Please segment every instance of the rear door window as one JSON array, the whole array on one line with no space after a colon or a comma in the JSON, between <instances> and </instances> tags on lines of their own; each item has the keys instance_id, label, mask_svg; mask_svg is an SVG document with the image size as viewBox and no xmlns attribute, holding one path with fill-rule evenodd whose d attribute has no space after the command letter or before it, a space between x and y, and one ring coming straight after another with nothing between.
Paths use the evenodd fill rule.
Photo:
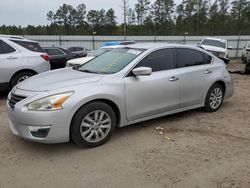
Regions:
<instances>
[{"instance_id":1,"label":"rear door window","mask_svg":"<svg viewBox=\"0 0 250 188\"><path fill-rule=\"evenodd\" d=\"M43 52L43 50L39 44L40 43L27 41L14 40L10 40L13 42L31 51L36 52Z\"/></svg>"},{"instance_id":2,"label":"rear door window","mask_svg":"<svg viewBox=\"0 0 250 188\"><path fill-rule=\"evenodd\" d=\"M15 49L6 43L1 40L0 41L0 54L6 54L11 53L17 51Z\"/></svg>"},{"instance_id":3,"label":"rear door window","mask_svg":"<svg viewBox=\"0 0 250 188\"><path fill-rule=\"evenodd\" d=\"M73 52L75 51L75 48L74 47L70 47L69 49L68 47L68 51Z\"/></svg>"},{"instance_id":4,"label":"rear door window","mask_svg":"<svg viewBox=\"0 0 250 188\"><path fill-rule=\"evenodd\" d=\"M203 53L204 59L204 64L210 64L212 61L212 57L210 55Z\"/></svg>"},{"instance_id":5,"label":"rear door window","mask_svg":"<svg viewBox=\"0 0 250 188\"><path fill-rule=\"evenodd\" d=\"M161 50L160 50L153 52L143 59L136 67L151 67L153 72L167 70L175 68L174 57L173 49L163 49Z\"/></svg>"},{"instance_id":6,"label":"rear door window","mask_svg":"<svg viewBox=\"0 0 250 188\"><path fill-rule=\"evenodd\" d=\"M205 64L204 63L204 61L202 53L196 50L183 48L177 48L176 51L176 60L178 68L194 66L201 65Z\"/></svg>"},{"instance_id":7,"label":"rear door window","mask_svg":"<svg viewBox=\"0 0 250 188\"><path fill-rule=\"evenodd\" d=\"M79 47L75 47L75 51L83 51L83 48Z\"/></svg>"}]
</instances>

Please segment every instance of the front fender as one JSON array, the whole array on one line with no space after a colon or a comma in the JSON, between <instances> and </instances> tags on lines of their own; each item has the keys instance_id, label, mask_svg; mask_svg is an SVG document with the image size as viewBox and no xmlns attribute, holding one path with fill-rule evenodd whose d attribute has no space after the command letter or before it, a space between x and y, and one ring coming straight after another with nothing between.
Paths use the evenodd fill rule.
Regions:
<instances>
[{"instance_id":1,"label":"front fender","mask_svg":"<svg viewBox=\"0 0 250 188\"><path fill-rule=\"evenodd\" d=\"M125 105L124 88L124 84L93 84L89 84L85 86L87 87L82 87L77 89L74 93L63 105L64 108L70 108L71 110L70 118L72 119L76 112L83 106L88 103L92 101L101 100L103 99L108 100L114 103L118 107L120 114L120 125L122 126L125 122Z\"/></svg>"}]
</instances>

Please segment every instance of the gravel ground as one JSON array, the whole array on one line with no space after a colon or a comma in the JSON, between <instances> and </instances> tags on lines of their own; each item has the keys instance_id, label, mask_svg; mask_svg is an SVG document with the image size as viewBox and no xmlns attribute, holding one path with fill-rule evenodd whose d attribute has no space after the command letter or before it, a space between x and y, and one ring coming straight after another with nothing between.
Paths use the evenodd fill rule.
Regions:
<instances>
[{"instance_id":1,"label":"gravel ground","mask_svg":"<svg viewBox=\"0 0 250 188\"><path fill-rule=\"evenodd\" d=\"M89 149L82 149L71 143L51 145L46 145L25 141L13 135L9 130L5 104L6 96L0 97L0 188L17 187L21 188L38 187L107 187L111 188L120 187L178 187L207 188L250 187L250 96L250 76L245 75L233 74L235 86L235 95L223 103L222 109L215 113L206 113L199 109L173 115L133 125L117 130L109 142L100 147ZM239 70L244 68L240 63L234 61L228 66L232 70ZM161 126L164 130L155 130Z\"/></svg>"}]
</instances>

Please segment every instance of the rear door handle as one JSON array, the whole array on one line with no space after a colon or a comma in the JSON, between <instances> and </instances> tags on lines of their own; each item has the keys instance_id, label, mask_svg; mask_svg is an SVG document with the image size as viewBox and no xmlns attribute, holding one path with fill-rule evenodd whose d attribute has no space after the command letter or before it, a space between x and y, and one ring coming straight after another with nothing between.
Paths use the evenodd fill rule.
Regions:
<instances>
[{"instance_id":1,"label":"rear door handle","mask_svg":"<svg viewBox=\"0 0 250 188\"><path fill-rule=\"evenodd\" d=\"M18 58L14 56L11 56L7 57L7 59L16 59Z\"/></svg>"},{"instance_id":2,"label":"rear door handle","mask_svg":"<svg viewBox=\"0 0 250 188\"><path fill-rule=\"evenodd\" d=\"M169 81L175 81L179 80L179 78L174 76L170 78L169 77Z\"/></svg>"},{"instance_id":3,"label":"rear door handle","mask_svg":"<svg viewBox=\"0 0 250 188\"><path fill-rule=\"evenodd\" d=\"M203 73L208 74L212 73L212 71L211 70L207 70Z\"/></svg>"}]
</instances>

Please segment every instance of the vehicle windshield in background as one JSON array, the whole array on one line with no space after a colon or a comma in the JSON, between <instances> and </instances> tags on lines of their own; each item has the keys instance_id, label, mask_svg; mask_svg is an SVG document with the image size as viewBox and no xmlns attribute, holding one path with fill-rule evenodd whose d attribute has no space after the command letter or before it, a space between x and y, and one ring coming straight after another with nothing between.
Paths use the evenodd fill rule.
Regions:
<instances>
[{"instance_id":1,"label":"vehicle windshield in background","mask_svg":"<svg viewBox=\"0 0 250 188\"><path fill-rule=\"evenodd\" d=\"M94 52L89 55L95 57L96 57L106 52L112 50L109 48L98 48L98 49L94 51Z\"/></svg>"},{"instance_id":2,"label":"vehicle windshield in background","mask_svg":"<svg viewBox=\"0 0 250 188\"><path fill-rule=\"evenodd\" d=\"M40 45L38 44L40 43L27 41L11 40L13 42L29 50L36 52L44 52Z\"/></svg>"},{"instance_id":3,"label":"vehicle windshield in background","mask_svg":"<svg viewBox=\"0 0 250 188\"><path fill-rule=\"evenodd\" d=\"M128 64L138 56L145 50L141 49L121 48L117 49L113 49L91 60L87 63L75 69L84 72L106 74L110 74L118 72L128 65Z\"/></svg>"},{"instance_id":4,"label":"vehicle windshield in background","mask_svg":"<svg viewBox=\"0 0 250 188\"><path fill-rule=\"evenodd\" d=\"M225 44L226 46L225 42L223 42L216 40L215 40L206 39L202 41L201 45L207 45L214 46L222 48L226 48Z\"/></svg>"}]
</instances>

